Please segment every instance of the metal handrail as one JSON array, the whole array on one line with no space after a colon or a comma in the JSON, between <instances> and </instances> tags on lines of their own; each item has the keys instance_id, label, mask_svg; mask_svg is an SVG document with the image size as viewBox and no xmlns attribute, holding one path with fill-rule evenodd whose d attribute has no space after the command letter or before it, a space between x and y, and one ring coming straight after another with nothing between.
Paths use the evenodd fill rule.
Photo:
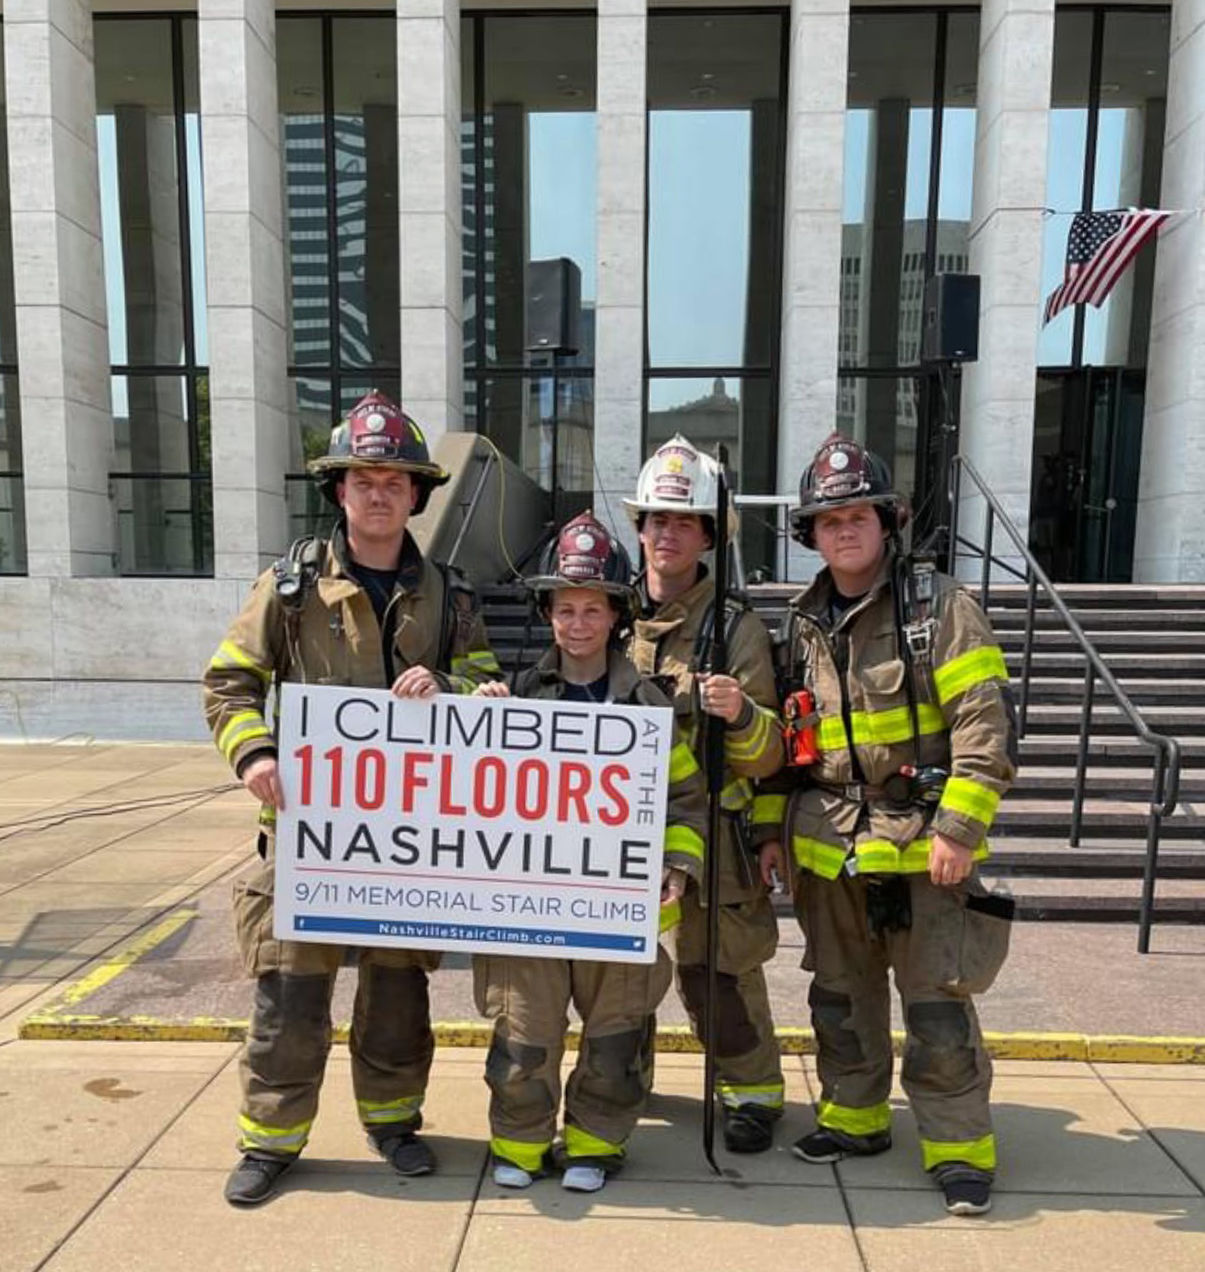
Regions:
<instances>
[{"instance_id":1,"label":"metal handrail","mask_svg":"<svg viewBox=\"0 0 1205 1272\"><path fill-rule=\"evenodd\" d=\"M1179 801L1181 750L1178 740L1151 729L1113 675L1047 575L1043 571L1022 535L974 466L965 456L955 455L950 467L950 506L949 571L953 575L958 544L958 522L962 472L970 478L985 502L984 546L980 549L982 559L980 604L987 610L991 578L993 533L997 519L1026 565L1027 599L1018 732L1024 737L1027 723L1037 587L1039 583L1062 620L1079 645L1086 663L1069 846L1078 847L1081 834L1091 720L1097 679L1103 683L1142 744L1154 750L1152 794L1148 812L1143 888L1140 910L1138 952L1148 953L1162 818L1173 814Z\"/></svg>"}]
</instances>

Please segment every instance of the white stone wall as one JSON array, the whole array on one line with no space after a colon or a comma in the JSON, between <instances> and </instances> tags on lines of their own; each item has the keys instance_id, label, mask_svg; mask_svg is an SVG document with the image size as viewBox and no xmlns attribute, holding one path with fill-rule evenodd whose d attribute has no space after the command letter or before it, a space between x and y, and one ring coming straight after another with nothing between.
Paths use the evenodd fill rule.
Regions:
<instances>
[{"instance_id":1,"label":"white stone wall","mask_svg":"<svg viewBox=\"0 0 1205 1272\"><path fill-rule=\"evenodd\" d=\"M3 12L9 173L29 575L33 578L112 574L114 568L115 518L108 487L113 443L96 141L92 16L89 4L71 0L8 0Z\"/></svg>"},{"instance_id":2,"label":"white stone wall","mask_svg":"<svg viewBox=\"0 0 1205 1272\"><path fill-rule=\"evenodd\" d=\"M215 576L220 579L250 579L288 546L284 476L289 458L286 368L286 322L274 7L270 0L200 0L198 15L210 365L210 408L212 433Z\"/></svg>"},{"instance_id":3,"label":"white stone wall","mask_svg":"<svg viewBox=\"0 0 1205 1272\"><path fill-rule=\"evenodd\" d=\"M635 534L622 510L622 498L632 496L643 458L640 447L642 424L644 356L644 253L647 46L647 13L645 0L601 0L598 7L597 130L597 279L594 404L595 510L608 519L635 555Z\"/></svg>"},{"instance_id":4,"label":"white stone wall","mask_svg":"<svg viewBox=\"0 0 1205 1272\"><path fill-rule=\"evenodd\" d=\"M1184 211L1161 232L1157 252L1151 337L1149 351L1134 571L1135 582L1205 582L1205 358L1205 220L1205 0L1177 0L1173 7L1161 206Z\"/></svg>"},{"instance_id":5,"label":"white stone wall","mask_svg":"<svg viewBox=\"0 0 1205 1272\"><path fill-rule=\"evenodd\" d=\"M986 0L981 9L976 148L969 271L981 275L979 361L966 366L962 390L961 451L976 467L1024 536L1028 534L1041 279L1042 219L1046 185L1048 124L1054 29L1054 0ZM962 532L980 543L984 504L965 481L959 515ZM1000 533L996 535L995 552L1016 565L1020 559ZM967 567L977 576L979 565L973 562Z\"/></svg>"},{"instance_id":6,"label":"white stone wall","mask_svg":"<svg viewBox=\"0 0 1205 1272\"><path fill-rule=\"evenodd\" d=\"M399 0L397 11L400 219L401 372L403 404L423 426L430 444L446 432L463 428L463 380L460 125L461 110L459 5L453 0Z\"/></svg>"},{"instance_id":7,"label":"white stone wall","mask_svg":"<svg viewBox=\"0 0 1205 1272\"><path fill-rule=\"evenodd\" d=\"M848 52L849 0L791 0L787 151L778 450L778 491L797 495L799 478L818 445L835 428L840 307L839 284L843 206L843 171ZM788 578L808 578L819 562L816 555L791 542Z\"/></svg>"}]
</instances>

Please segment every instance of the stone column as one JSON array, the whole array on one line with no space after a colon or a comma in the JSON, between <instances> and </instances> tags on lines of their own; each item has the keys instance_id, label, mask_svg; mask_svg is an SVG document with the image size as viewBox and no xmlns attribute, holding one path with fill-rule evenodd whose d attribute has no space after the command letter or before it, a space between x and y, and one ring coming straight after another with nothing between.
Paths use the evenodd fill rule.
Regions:
<instances>
[{"instance_id":1,"label":"stone column","mask_svg":"<svg viewBox=\"0 0 1205 1272\"><path fill-rule=\"evenodd\" d=\"M284 476L289 456L286 369L286 320L282 233L282 205L274 9L270 0L200 0L198 13L200 89L203 144L211 421L214 494L215 577L251 579L285 549L287 529Z\"/></svg>"},{"instance_id":2,"label":"stone column","mask_svg":"<svg viewBox=\"0 0 1205 1272\"><path fill-rule=\"evenodd\" d=\"M599 0L597 24L597 278L594 399L595 509L604 518L609 510L615 529L633 551L636 537L622 511L622 498L632 495L643 458L640 447L643 405L645 256L644 249L646 140L647 12L645 0Z\"/></svg>"},{"instance_id":3,"label":"stone column","mask_svg":"<svg viewBox=\"0 0 1205 1272\"><path fill-rule=\"evenodd\" d=\"M1049 105L1053 48L1054 0L985 0L981 14L974 190L969 245L969 272L981 275L979 362L966 365L962 388L961 447L1024 535L1028 533L1035 400L1037 340L1041 298L1042 217L1045 199ZM973 496L964 481L958 522L964 535L979 541L984 501ZM1008 540L997 534L994 547L999 556L1011 559Z\"/></svg>"},{"instance_id":4,"label":"stone column","mask_svg":"<svg viewBox=\"0 0 1205 1272\"><path fill-rule=\"evenodd\" d=\"M446 432L463 428L463 361L462 318L460 13L456 0L399 0L397 7L401 346L402 399L406 409L422 425L430 444Z\"/></svg>"},{"instance_id":5,"label":"stone column","mask_svg":"<svg viewBox=\"0 0 1205 1272\"><path fill-rule=\"evenodd\" d=\"M847 89L849 0L791 0L790 57L784 223L784 260L778 437L777 487L780 492L797 494L799 476L819 444L835 425L840 304L839 293L842 228L844 138ZM789 566L791 578L798 579L815 569L817 558L792 543Z\"/></svg>"},{"instance_id":6,"label":"stone column","mask_svg":"<svg viewBox=\"0 0 1205 1272\"><path fill-rule=\"evenodd\" d=\"M1205 335L1205 72L1205 0L1175 0L1172 15L1166 127L1160 206L1185 212L1167 224L1159 236L1148 366L1133 578L1137 582L1199 583L1205 581L1205 376L1201 370L1201 350Z\"/></svg>"},{"instance_id":7,"label":"stone column","mask_svg":"<svg viewBox=\"0 0 1205 1272\"><path fill-rule=\"evenodd\" d=\"M14 277L29 575L47 577L112 574L115 566L116 536L109 487L113 440L96 139L96 108L91 5L73 0L8 0L3 17Z\"/></svg>"}]
</instances>

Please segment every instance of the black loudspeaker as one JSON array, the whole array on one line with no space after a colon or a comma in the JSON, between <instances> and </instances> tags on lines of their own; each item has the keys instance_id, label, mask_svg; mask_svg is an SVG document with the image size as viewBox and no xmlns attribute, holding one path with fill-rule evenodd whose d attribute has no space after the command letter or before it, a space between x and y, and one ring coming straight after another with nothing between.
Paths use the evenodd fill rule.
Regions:
<instances>
[{"instance_id":1,"label":"black loudspeaker","mask_svg":"<svg viewBox=\"0 0 1205 1272\"><path fill-rule=\"evenodd\" d=\"M575 354L579 347L581 275L579 267L568 257L529 261L527 269L526 346L529 351L541 351L564 354Z\"/></svg>"},{"instance_id":2,"label":"black loudspeaker","mask_svg":"<svg viewBox=\"0 0 1205 1272\"><path fill-rule=\"evenodd\" d=\"M965 362L978 360L980 278L976 274L939 273L927 279L924 292L921 359L925 362Z\"/></svg>"}]
</instances>

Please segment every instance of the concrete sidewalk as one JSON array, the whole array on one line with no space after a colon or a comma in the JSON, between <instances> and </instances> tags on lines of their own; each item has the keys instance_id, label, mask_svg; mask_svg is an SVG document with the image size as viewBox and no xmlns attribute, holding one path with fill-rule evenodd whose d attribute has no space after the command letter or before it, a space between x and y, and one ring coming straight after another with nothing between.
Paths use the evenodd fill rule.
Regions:
<instances>
[{"instance_id":1,"label":"concrete sidewalk","mask_svg":"<svg viewBox=\"0 0 1205 1272\"><path fill-rule=\"evenodd\" d=\"M58 1004L197 1013L221 985L221 1010L237 1018L247 993L233 972L221 898L250 853L251 806L210 750L192 747L0 746L0 1268L7 1269L506 1269L671 1264L681 1268L947 1269L1200 1269L1205 1267L1205 1066L1000 1061L994 1101L1003 1161L993 1214L982 1220L949 1220L918 1163L915 1128L897 1091L896 1149L875 1160L809 1168L789 1155L790 1142L812 1126L813 1062L807 1055L787 1058L789 1109L774 1152L757 1159L722 1157L725 1179L712 1178L700 1153L702 1062L692 1055L659 1055L655 1099L635 1137L625 1173L592 1198L568 1194L551 1179L522 1194L501 1194L487 1179L481 1050L443 1049L437 1059L426 1115L442 1170L431 1179L402 1182L368 1152L354 1116L346 1051L334 1049L314 1139L281 1195L259 1211L241 1214L224 1205L220 1189L233 1160L237 1070L234 1043L34 1041L19 1038L20 1024ZM984 1000L985 1027L1032 1030L1205 1035L1205 946L1200 929L1156 929L1156 957L1133 957L1133 932L1020 925L1010 978ZM796 947L784 950L774 974L775 1005L784 1023L801 1021L804 984ZM188 920L130 968L112 960L132 943L208 905L210 922ZM456 1013L466 974L454 968L436 978L437 1004Z\"/></svg>"}]
</instances>

